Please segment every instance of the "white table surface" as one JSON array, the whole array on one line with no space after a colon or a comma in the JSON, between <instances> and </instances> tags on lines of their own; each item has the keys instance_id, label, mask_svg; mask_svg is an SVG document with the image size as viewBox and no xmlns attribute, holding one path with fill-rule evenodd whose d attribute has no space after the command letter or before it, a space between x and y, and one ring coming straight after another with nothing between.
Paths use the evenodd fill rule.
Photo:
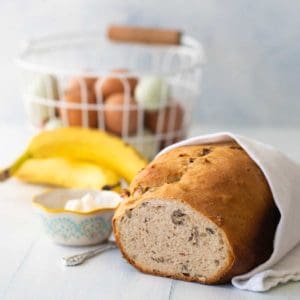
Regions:
<instances>
[{"instance_id":1,"label":"white table surface","mask_svg":"<svg viewBox=\"0 0 300 300\"><path fill-rule=\"evenodd\" d=\"M10 181L0 184L0 299L121 299L206 299L300 299L300 283L291 283L278 287L267 293L255 293L236 290L229 285L217 286L208 286L142 274L129 265L121 256L118 250L112 250L96 257L77 267L69 268L63 266L60 260L62 256L79 252L85 248L70 248L56 245L46 238L38 219L33 213L31 206L31 197L45 188L23 184L11 179ZM233 131L264 141L277 147L296 160L300 161L300 130L292 129L240 128ZM0 166L5 166L18 155L26 143L29 133L24 128L16 126L0 125ZM221 128L204 127L194 129L193 134L211 133Z\"/></svg>"}]
</instances>

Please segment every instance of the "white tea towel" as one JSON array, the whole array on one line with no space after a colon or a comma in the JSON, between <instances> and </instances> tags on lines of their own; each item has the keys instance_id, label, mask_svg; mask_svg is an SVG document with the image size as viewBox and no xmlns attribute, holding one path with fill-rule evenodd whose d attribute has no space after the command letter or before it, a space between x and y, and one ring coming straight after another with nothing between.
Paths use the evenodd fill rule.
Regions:
<instances>
[{"instance_id":1,"label":"white tea towel","mask_svg":"<svg viewBox=\"0 0 300 300\"><path fill-rule=\"evenodd\" d=\"M280 212L281 216L280 221L276 230L274 241L274 249L270 258L265 262L254 269L247 273L233 278L232 283L236 288L254 291L266 291L276 286L281 283L300 280L300 165L291 160L279 151L270 146L248 138L227 132L196 137L188 139L170 146L161 151L159 155L179 146L192 145L234 140L241 146L256 163L260 168L264 174L269 184L276 204Z\"/></svg>"}]
</instances>

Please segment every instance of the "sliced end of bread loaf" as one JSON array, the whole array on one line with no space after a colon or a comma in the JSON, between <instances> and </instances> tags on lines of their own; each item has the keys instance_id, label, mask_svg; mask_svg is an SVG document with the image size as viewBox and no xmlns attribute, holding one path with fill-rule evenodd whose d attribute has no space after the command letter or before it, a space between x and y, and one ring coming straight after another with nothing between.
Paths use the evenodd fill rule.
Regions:
<instances>
[{"instance_id":1,"label":"sliced end of bread loaf","mask_svg":"<svg viewBox=\"0 0 300 300\"><path fill-rule=\"evenodd\" d=\"M222 282L221 274L226 274L226 270L231 268L234 261L232 251L225 234L222 230L209 219L193 209L188 205L178 200L152 199L146 199L133 208L127 209L125 213L114 218L114 223L116 239L123 254L127 260L143 272L186 280L199 282L203 283Z\"/></svg>"}]
</instances>

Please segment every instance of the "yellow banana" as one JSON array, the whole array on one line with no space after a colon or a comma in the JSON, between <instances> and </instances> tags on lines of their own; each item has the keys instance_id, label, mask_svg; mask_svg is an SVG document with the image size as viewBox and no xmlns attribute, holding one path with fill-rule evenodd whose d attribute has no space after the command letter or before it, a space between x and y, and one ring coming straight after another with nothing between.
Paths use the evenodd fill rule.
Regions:
<instances>
[{"instance_id":1,"label":"yellow banana","mask_svg":"<svg viewBox=\"0 0 300 300\"><path fill-rule=\"evenodd\" d=\"M69 188L84 188L101 189L106 186L113 188L119 186L119 177L111 171L100 167L100 166L92 164L87 162L67 160L63 158L49 158L45 159L27 159L16 172L15 175L17 178L26 182L37 184L44 184Z\"/></svg>"},{"instance_id":2,"label":"yellow banana","mask_svg":"<svg viewBox=\"0 0 300 300\"><path fill-rule=\"evenodd\" d=\"M50 131L45 131L33 137L27 149L16 161L12 166L0 172L0 182L13 175L20 167L24 162L30 158L42 158L60 157L75 160L82 160L96 164L111 170L128 182L131 182L137 172L145 166L147 162L134 148L125 143L119 138L103 131L74 127L69 127L65 128L61 128Z\"/></svg>"}]
</instances>

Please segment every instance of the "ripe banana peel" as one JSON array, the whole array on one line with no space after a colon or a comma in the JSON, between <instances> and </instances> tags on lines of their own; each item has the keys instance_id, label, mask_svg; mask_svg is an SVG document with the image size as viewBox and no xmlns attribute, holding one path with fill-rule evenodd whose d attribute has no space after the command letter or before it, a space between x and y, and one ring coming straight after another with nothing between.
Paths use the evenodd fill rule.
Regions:
<instances>
[{"instance_id":1,"label":"ripe banana peel","mask_svg":"<svg viewBox=\"0 0 300 300\"><path fill-rule=\"evenodd\" d=\"M89 162L100 166L106 169L112 170L116 174L130 183L139 170L146 166L147 162L134 148L127 144L119 138L102 131L76 127L66 127L57 129L50 131L45 131L33 137L25 152L8 168L0 171L0 181L3 181L16 173L19 168L29 159L43 159L59 157L71 160L76 160Z\"/></svg>"},{"instance_id":2,"label":"ripe banana peel","mask_svg":"<svg viewBox=\"0 0 300 300\"><path fill-rule=\"evenodd\" d=\"M24 162L16 172L15 175L18 179L29 183L40 184L44 184L69 188L82 188L101 189L105 187L118 188L120 183L119 178L114 172L103 168L97 165L81 161L67 160L63 158L49 158L45 159L29 159Z\"/></svg>"}]
</instances>

